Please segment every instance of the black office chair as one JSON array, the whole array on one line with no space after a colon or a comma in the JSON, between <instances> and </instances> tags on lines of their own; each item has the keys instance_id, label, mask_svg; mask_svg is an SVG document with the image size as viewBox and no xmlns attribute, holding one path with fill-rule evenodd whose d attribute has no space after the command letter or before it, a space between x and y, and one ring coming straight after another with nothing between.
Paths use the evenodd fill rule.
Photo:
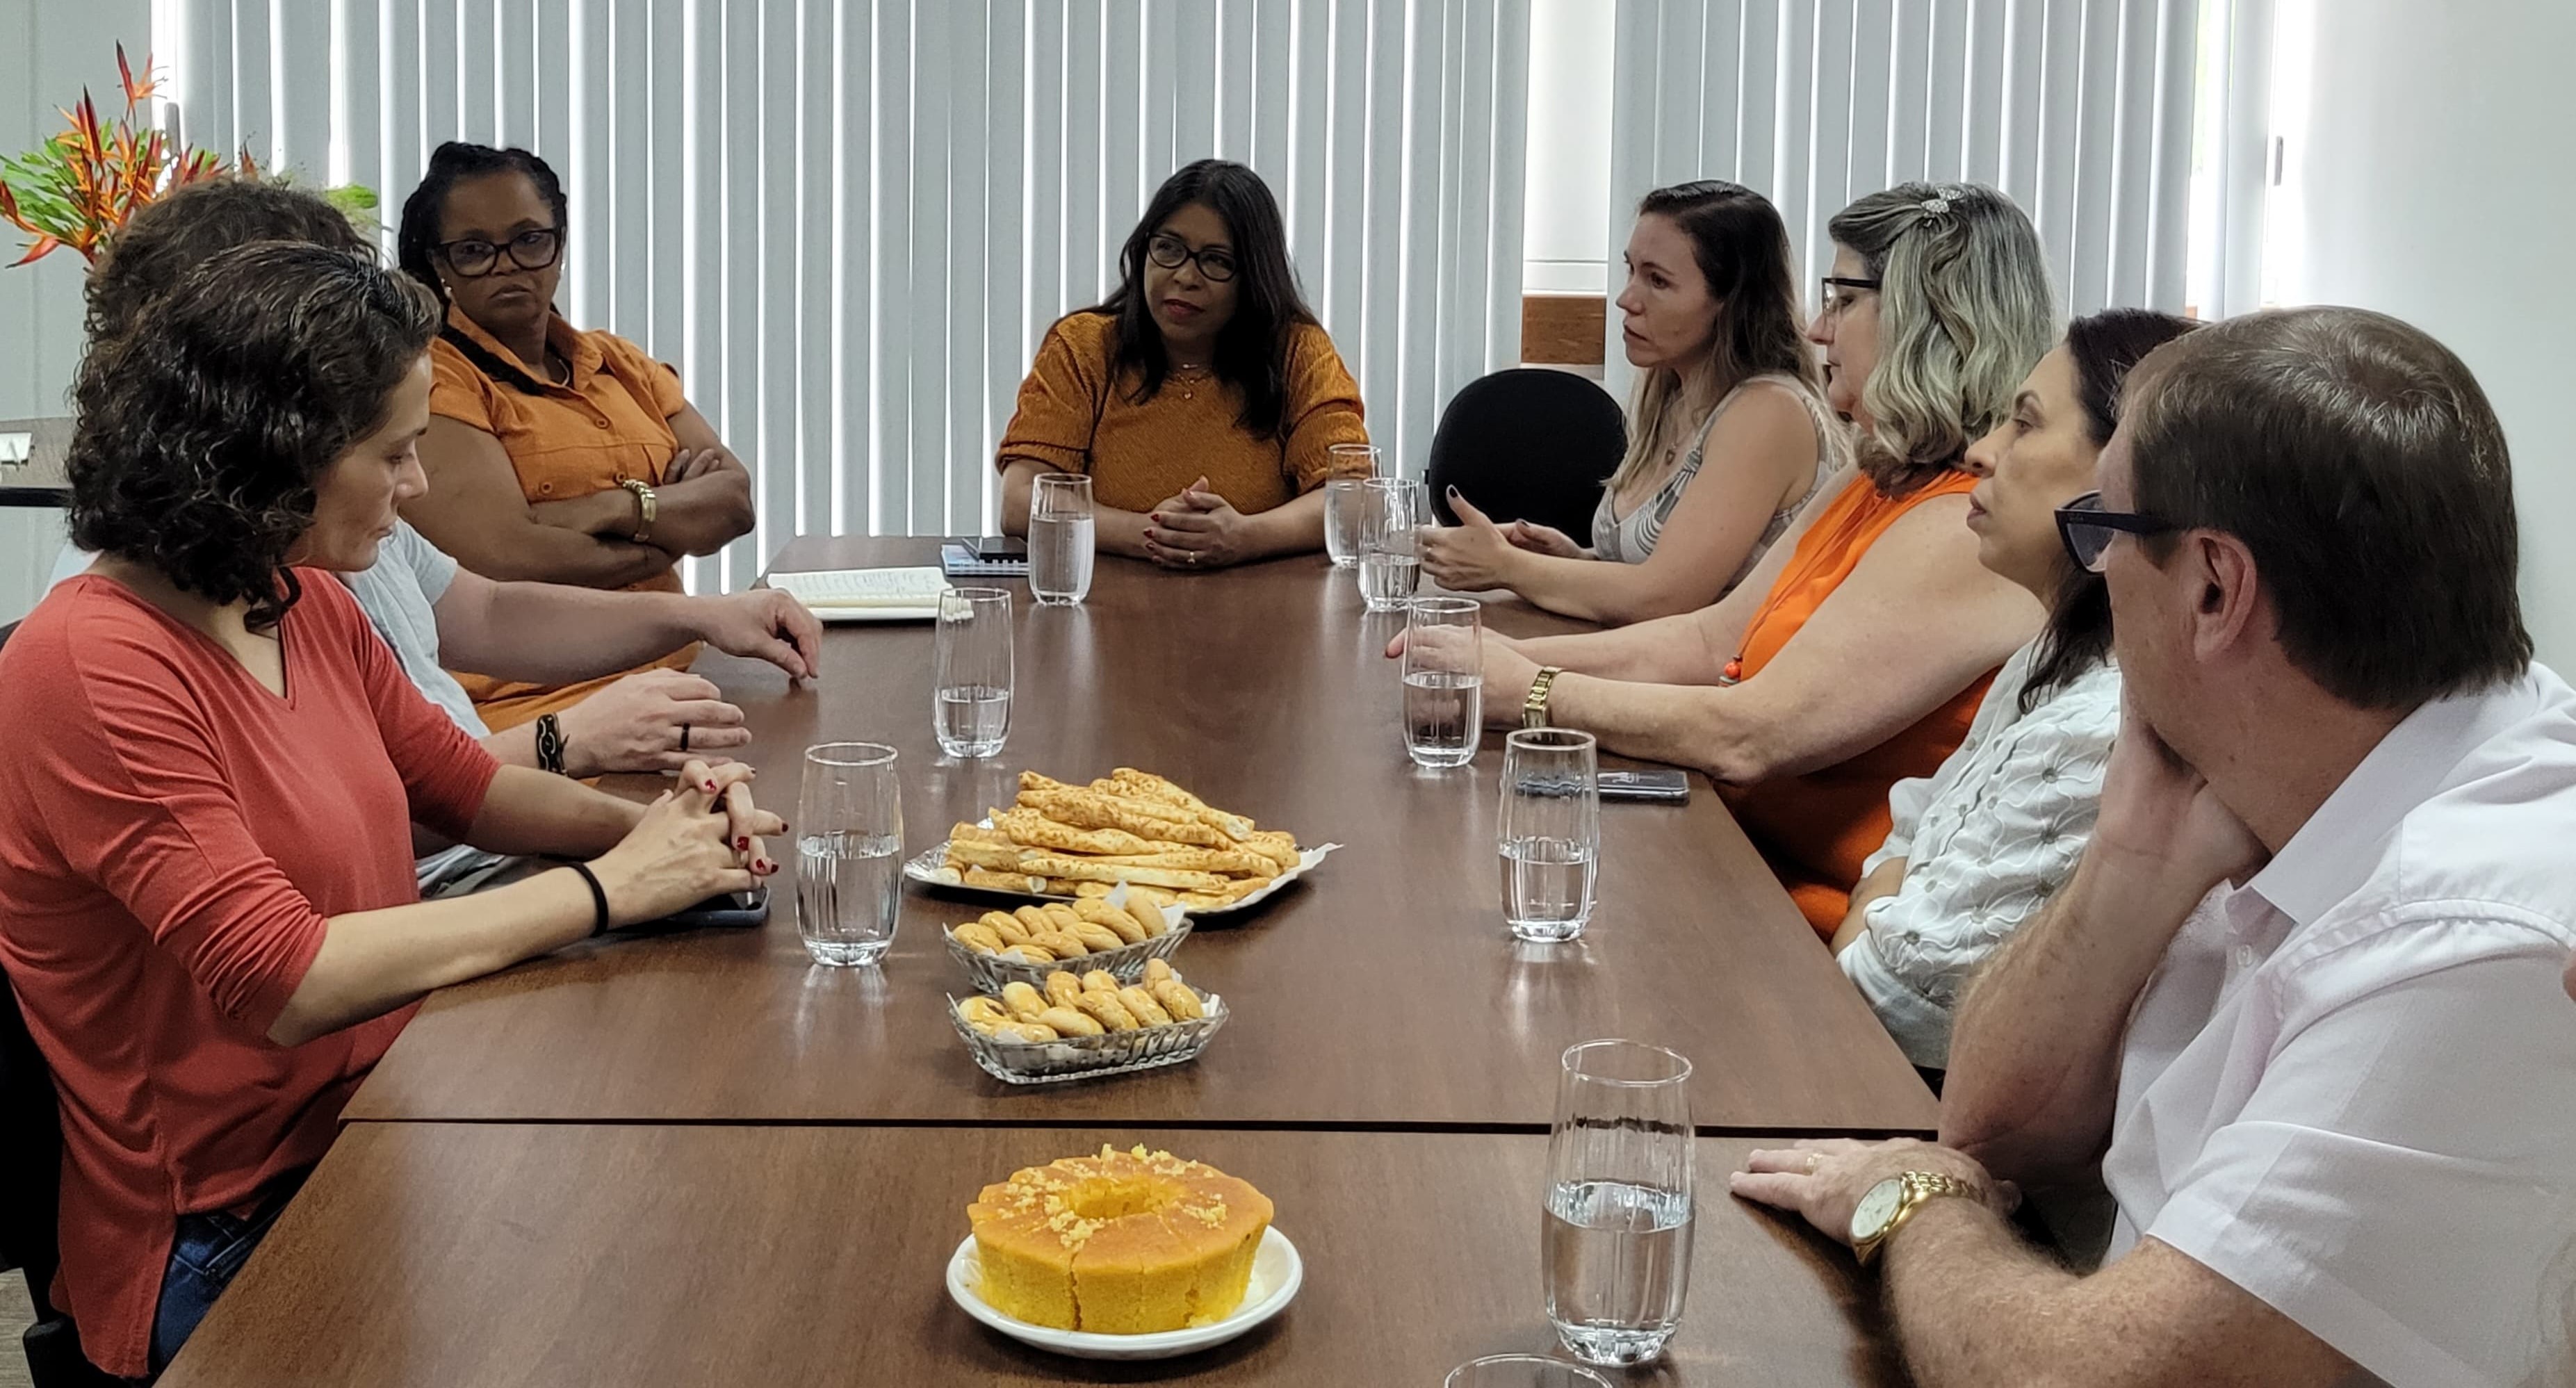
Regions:
<instances>
[{"instance_id":1,"label":"black office chair","mask_svg":"<svg viewBox=\"0 0 2576 1388\"><path fill-rule=\"evenodd\" d=\"M61 1142L56 1095L49 1069L32 1040L13 989L0 976L0 1266L14 1266L23 1272L36 1319L22 1339L32 1388L116 1388L120 1382L92 1366L83 1355L74 1322L49 1302L50 1283L59 1260L57 1225ZM0 629L0 647L17 628L14 622Z\"/></svg>"},{"instance_id":2,"label":"black office chair","mask_svg":"<svg viewBox=\"0 0 2576 1388\"><path fill-rule=\"evenodd\" d=\"M1444 525L1458 523L1446 499L1451 486L1497 523L1520 519L1551 526L1585 544L1604 483L1626 451L1625 420L1619 404L1596 383L1567 371L1517 367L1489 374L1463 387L1444 410L1431 445L1427 473L1433 508Z\"/></svg>"}]
</instances>

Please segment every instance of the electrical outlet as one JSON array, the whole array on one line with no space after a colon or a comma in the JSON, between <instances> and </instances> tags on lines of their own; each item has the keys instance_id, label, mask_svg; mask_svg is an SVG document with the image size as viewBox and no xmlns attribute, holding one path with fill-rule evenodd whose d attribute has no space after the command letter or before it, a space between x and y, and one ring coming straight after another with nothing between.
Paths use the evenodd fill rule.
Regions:
<instances>
[{"instance_id":1,"label":"electrical outlet","mask_svg":"<svg viewBox=\"0 0 2576 1388\"><path fill-rule=\"evenodd\" d=\"M24 431L0 431L0 465L26 465L30 461L32 449L32 433Z\"/></svg>"}]
</instances>

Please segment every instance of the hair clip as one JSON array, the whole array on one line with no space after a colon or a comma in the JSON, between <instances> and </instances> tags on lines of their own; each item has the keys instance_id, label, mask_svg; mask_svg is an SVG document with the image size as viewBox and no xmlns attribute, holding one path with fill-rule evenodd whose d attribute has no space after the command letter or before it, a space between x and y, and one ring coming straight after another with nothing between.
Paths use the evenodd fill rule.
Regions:
<instances>
[{"instance_id":1,"label":"hair clip","mask_svg":"<svg viewBox=\"0 0 2576 1388\"><path fill-rule=\"evenodd\" d=\"M1936 216L1945 214L1950 210L1951 204L1945 197L1937 196L1923 201L1919 205L1922 211L1927 214Z\"/></svg>"}]
</instances>

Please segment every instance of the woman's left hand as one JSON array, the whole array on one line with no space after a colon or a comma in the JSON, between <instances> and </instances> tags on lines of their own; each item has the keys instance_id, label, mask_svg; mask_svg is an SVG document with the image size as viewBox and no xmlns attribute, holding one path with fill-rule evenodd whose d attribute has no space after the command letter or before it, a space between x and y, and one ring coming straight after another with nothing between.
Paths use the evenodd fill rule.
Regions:
<instances>
[{"instance_id":1,"label":"woman's left hand","mask_svg":"<svg viewBox=\"0 0 2576 1388\"><path fill-rule=\"evenodd\" d=\"M1443 588L1460 593L1512 587L1512 570L1520 553L1501 528L1473 506L1453 487L1447 491L1447 501L1462 523L1453 527L1425 526L1417 535L1422 571Z\"/></svg>"},{"instance_id":2,"label":"woman's left hand","mask_svg":"<svg viewBox=\"0 0 2576 1388\"><path fill-rule=\"evenodd\" d=\"M1208 487L1203 477L1149 515L1144 540L1147 556L1162 567L1184 570L1202 570L1226 567L1251 558L1250 520Z\"/></svg>"}]
</instances>

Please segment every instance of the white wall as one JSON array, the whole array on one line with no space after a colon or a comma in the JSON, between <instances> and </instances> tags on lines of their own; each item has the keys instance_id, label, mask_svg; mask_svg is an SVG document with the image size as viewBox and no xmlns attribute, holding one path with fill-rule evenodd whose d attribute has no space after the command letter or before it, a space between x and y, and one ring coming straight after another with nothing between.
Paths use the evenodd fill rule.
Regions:
<instances>
[{"instance_id":1,"label":"white wall","mask_svg":"<svg viewBox=\"0 0 2576 1388\"><path fill-rule=\"evenodd\" d=\"M2576 670L2576 545L2567 527L2576 510L2576 470L2569 466L2565 409L2568 325L2576 319L2576 286L2564 269L2565 228L2576 223L2576 166L2569 163L2566 140L2576 128L2576 93L2565 64L2576 51L2576 7L2565 0L2335 0L2317 6L2303 148L2290 152L2291 194L2302 204L2298 259L2281 280L2284 302L2340 303L2386 311L2430 332L2466 360L2492 399L2509 437L2523 522L2523 598L2541 657L2563 671Z\"/></svg>"},{"instance_id":2,"label":"white wall","mask_svg":"<svg viewBox=\"0 0 2576 1388\"><path fill-rule=\"evenodd\" d=\"M1614 11L1612 0L1533 0L1530 7L1529 118L1524 246L1525 291L1599 294L1604 281L1611 136Z\"/></svg>"},{"instance_id":3,"label":"white wall","mask_svg":"<svg viewBox=\"0 0 2576 1388\"><path fill-rule=\"evenodd\" d=\"M121 109L114 46L121 40L138 65L150 47L150 0L0 0L0 150L19 153L63 125L56 108L73 105L85 83L106 115ZM82 257L60 250L33 265L7 268L19 255L22 234L0 222L0 419L69 413L65 397L78 361L81 342ZM39 595L61 540L60 511L0 506L0 624L21 618Z\"/></svg>"}]
</instances>

